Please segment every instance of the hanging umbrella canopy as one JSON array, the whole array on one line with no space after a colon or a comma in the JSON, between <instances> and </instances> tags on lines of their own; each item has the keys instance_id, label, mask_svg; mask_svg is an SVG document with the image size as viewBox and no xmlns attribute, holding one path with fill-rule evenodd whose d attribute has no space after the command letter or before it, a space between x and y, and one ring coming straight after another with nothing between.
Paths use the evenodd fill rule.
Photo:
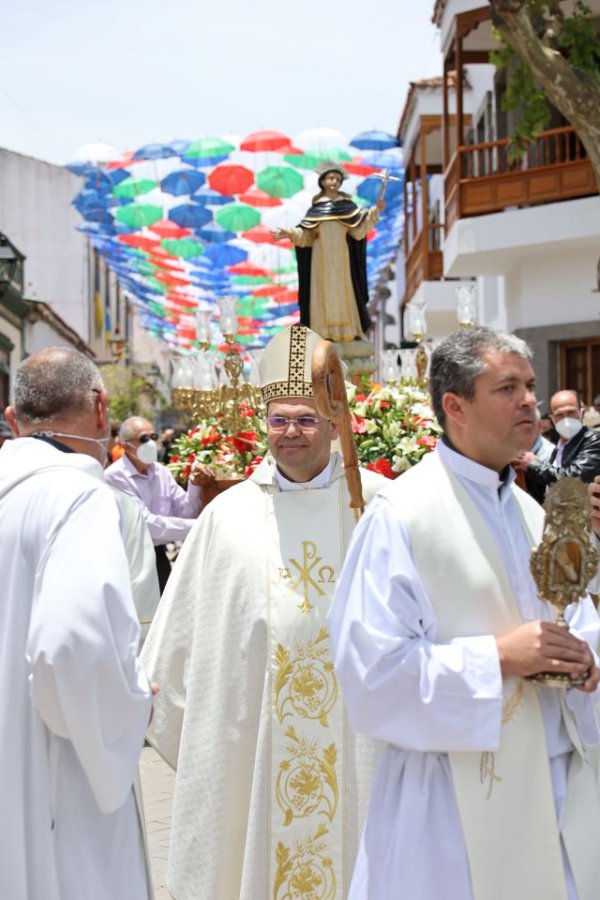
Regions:
<instances>
[{"instance_id":1,"label":"hanging umbrella canopy","mask_svg":"<svg viewBox=\"0 0 600 900\"><path fill-rule=\"evenodd\" d=\"M223 207L215 212L215 221L224 228L234 231L243 231L255 227L260 221L260 214L256 209L251 206L240 203L234 203Z\"/></svg>"},{"instance_id":2,"label":"hanging umbrella canopy","mask_svg":"<svg viewBox=\"0 0 600 900\"><path fill-rule=\"evenodd\" d=\"M196 229L196 235L203 240L212 243L224 243L229 241L236 237L235 232L230 231L223 229L218 223L212 222L207 225Z\"/></svg>"},{"instance_id":3,"label":"hanging umbrella canopy","mask_svg":"<svg viewBox=\"0 0 600 900\"><path fill-rule=\"evenodd\" d=\"M189 144L183 155L186 158L207 158L226 157L235 149L234 145L219 137L204 137Z\"/></svg>"},{"instance_id":4,"label":"hanging umbrella canopy","mask_svg":"<svg viewBox=\"0 0 600 900\"><path fill-rule=\"evenodd\" d=\"M148 179L136 179L131 177L122 181L113 188L114 195L118 197L134 198L149 192L158 187L158 182Z\"/></svg>"},{"instance_id":5,"label":"hanging umbrella canopy","mask_svg":"<svg viewBox=\"0 0 600 900\"><path fill-rule=\"evenodd\" d=\"M269 166L257 175L257 186L268 194L275 197L282 198L288 198L293 196L303 189L304 185L304 180L300 173L288 166Z\"/></svg>"},{"instance_id":6,"label":"hanging umbrella canopy","mask_svg":"<svg viewBox=\"0 0 600 900\"><path fill-rule=\"evenodd\" d=\"M191 259L199 257L203 254L203 246L198 242L190 238L183 238L179 239L165 239L161 242L164 249L169 253L184 259Z\"/></svg>"},{"instance_id":7,"label":"hanging umbrella canopy","mask_svg":"<svg viewBox=\"0 0 600 900\"><path fill-rule=\"evenodd\" d=\"M151 143L139 148L133 155L133 159L146 160L153 160L171 157L178 155L178 154L171 144Z\"/></svg>"},{"instance_id":8,"label":"hanging umbrella canopy","mask_svg":"<svg viewBox=\"0 0 600 900\"><path fill-rule=\"evenodd\" d=\"M206 179L204 174L194 169L180 169L172 172L162 179L160 186L163 191L176 196L183 195L188 195L193 193L204 185Z\"/></svg>"},{"instance_id":9,"label":"hanging umbrella canopy","mask_svg":"<svg viewBox=\"0 0 600 900\"><path fill-rule=\"evenodd\" d=\"M228 271L234 275L247 276L267 276L270 274L266 269L258 267L252 264L243 262L239 264L233 265L228 267Z\"/></svg>"},{"instance_id":10,"label":"hanging umbrella canopy","mask_svg":"<svg viewBox=\"0 0 600 900\"><path fill-rule=\"evenodd\" d=\"M192 233L192 229L188 228L184 228L178 225L169 219L161 219L160 221L153 224L150 228L151 231L163 238L182 238L188 236Z\"/></svg>"},{"instance_id":11,"label":"hanging umbrella canopy","mask_svg":"<svg viewBox=\"0 0 600 900\"><path fill-rule=\"evenodd\" d=\"M381 192L382 182L381 178L369 177L360 184L357 191L359 197L372 203L376 202ZM395 200L402 196L403 192L403 185L402 181L389 181L386 186L386 192L385 197L387 202Z\"/></svg>"},{"instance_id":12,"label":"hanging umbrella canopy","mask_svg":"<svg viewBox=\"0 0 600 900\"><path fill-rule=\"evenodd\" d=\"M195 203L206 206L222 206L234 202L234 198L223 194L206 186L205 186L190 196L190 200Z\"/></svg>"},{"instance_id":13,"label":"hanging umbrella canopy","mask_svg":"<svg viewBox=\"0 0 600 900\"><path fill-rule=\"evenodd\" d=\"M239 198L241 202L260 208L266 208L280 206L283 201L279 198L271 196L256 186L241 194Z\"/></svg>"},{"instance_id":14,"label":"hanging umbrella canopy","mask_svg":"<svg viewBox=\"0 0 600 900\"><path fill-rule=\"evenodd\" d=\"M280 151L287 150L291 145L291 140L284 134L274 131L259 131L249 135L240 143L240 150L253 152L268 151Z\"/></svg>"},{"instance_id":15,"label":"hanging umbrella canopy","mask_svg":"<svg viewBox=\"0 0 600 900\"><path fill-rule=\"evenodd\" d=\"M201 228L210 222L212 218L212 213L204 206L193 204L183 204L171 209L168 214L168 218L183 227L197 229Z\"/></svg>"},{"instance_id":16,"label":"hanging umbrella canopy","mask_svg":"<svg viewBox=\"0 0 600 900\"><path fill-rule=\"evenodd\" d=\"M362 150L371 150L380 151L399 146L398 140L395 136L383 131L375 130L360 133L350 141L350 145Z\"/></svg>"},{"instance_id":17,"label":"hanging umbrella canopy","mask_svg":"<svg viewBox=\"0 0 600 900\"><path fill-rule=\"evenodd\" d=\"M258 225L248 230L243 232L242 237L255 243L266 243L273 244L275 243L275 239L271 229L264 225Z\"/></svg>"},{"instance_id":18,"label":"hanging umbrella canopy","mask_svg":"<svg viewBox=\"0 0 600 900\"><path fill-rule=\"evenodd\" d=\"M160 220L163 214L162 208L151 204L132 203L126 206L118 208L115 213L115 217L120 221L129 226L135 228L140 228L144 226L149 226Z\"/></svg>"},{"instance_id":19,"label":"hanging umbrella canopy","mask_svg":"<svg viewBox=\"0 0 600 900\"><path fill-rule=\"evenodd\" d=\"M211 188L227 195L239 194L249 189L254 181L254 174L246 167L234 165L225 165L217 166L208 177L208 181Z\"/></svg>"},{"instance_id":20,"label":"hanging umbrella canopy","mask_svg":"<svg viewBox=\"0 0 600 900\"><path fill-rule=\"evenodd\" d=\"M205 256L218 266L223 266L234 265L247 259L248 253L243 249L230 244L222 243L218 244L212 244L205 249Z\"/></svg>"}]
</instances>

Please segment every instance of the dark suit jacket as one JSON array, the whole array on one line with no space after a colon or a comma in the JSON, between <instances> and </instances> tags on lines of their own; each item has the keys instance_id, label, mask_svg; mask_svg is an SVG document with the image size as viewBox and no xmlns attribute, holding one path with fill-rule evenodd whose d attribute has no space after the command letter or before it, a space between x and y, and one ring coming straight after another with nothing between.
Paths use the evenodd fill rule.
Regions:
<instances>
[{"instance_id":1,"label":"dark suit jacket","mask_svg":"<svg viewBox=\"0 0 600 900\"><path fill-rule=\"evenodd\" d=\"M538 502L543 503L545 494L548 487L561 478L568 477L577 477L585 483L593 482L595 476L600 475L600 433L592 431L584 426L575 436L564 445L561 466L557 467L553 464L558 448L554 450L548 464L539 461L529 464L526 473L526 480L528 491Z\"/></svg>"}]
</instances>

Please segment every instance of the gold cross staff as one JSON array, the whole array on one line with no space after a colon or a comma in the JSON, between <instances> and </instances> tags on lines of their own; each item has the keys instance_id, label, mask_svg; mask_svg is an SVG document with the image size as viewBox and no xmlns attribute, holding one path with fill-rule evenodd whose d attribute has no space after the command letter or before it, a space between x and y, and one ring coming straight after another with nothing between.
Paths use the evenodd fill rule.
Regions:
<instances>
[{"instance_id":1,"label":"gold cross staff","mask_svg":"<svg viewBox=\"0 0 600 900\"><path fill-rule=\"evenodd\" d=\"M374 177L380 178L382 182L378 198L379 201L384 199L387 186L388 182L393 181L401 182L403 180L398 177L390 175L390 170L386 169L384 173L374 173Z\"/></svg>"}]
</instances>

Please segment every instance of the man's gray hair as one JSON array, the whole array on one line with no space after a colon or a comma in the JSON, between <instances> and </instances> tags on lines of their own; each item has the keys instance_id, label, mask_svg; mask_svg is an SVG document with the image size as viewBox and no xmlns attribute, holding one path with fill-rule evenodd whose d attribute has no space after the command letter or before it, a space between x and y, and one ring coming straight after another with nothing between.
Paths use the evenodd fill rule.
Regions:
<instances>
[{"instance_id":1,"label":"man's gray hair","mask_svg":"<svg viewBox=\"0 0 600 900\"><path fill-rule=\"evenodd\" d=\"M130 442L136 439L141 423L145 423L147 420L142 416L130 416L122 422L119 431L119 437L122 442ZM149 422L152 431L153 427Z\"/></svg>"},{"instance_id":2,"label":"man's gray hair","mask_svg":"<svg viewBox=\"0 0 600 900\"><path fill-rule=\"evenodd\" d=\"M532 360L532 351L526 342L514 335L481 326L480 327L459 329L447 336L438 346L432 354L430 368L430 387L433 408L441 428L445 428L445 416L442 404L442 399L445 393L450 392L469 400L473 398L475 393L475 381L485 370L485 364L482 358L486 351L493 350L512 354L528 360Z\"/></svg>"},{"instance_id":3,"label":"man's gray hair","mask_svg":"<svg viewBox=\"0 0 600 900\"><path fill-rule=\"evenodd\" d=\"M17 422L26 425L37 425L74 417L94 409L97 399L97 393L105 388L98 368L90 358L75 349L54 347L45 349L24 360L16 371L14 385L14 405Z\"/></svg>"}]
</instances>

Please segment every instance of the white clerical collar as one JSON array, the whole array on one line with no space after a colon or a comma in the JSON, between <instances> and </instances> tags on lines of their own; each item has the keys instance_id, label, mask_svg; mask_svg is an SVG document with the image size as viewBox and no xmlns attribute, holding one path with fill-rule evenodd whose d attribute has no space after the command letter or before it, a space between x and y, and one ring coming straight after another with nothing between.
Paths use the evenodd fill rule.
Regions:
<instances>
[{"instance_id":1,"label":"white clerical collar","mask_svg":"<svg viewBox=\"0 0 600 900\"><path fill-rule=\"evenodd\" d=\"M328 487L330 482L332 466L332 460L331 457L323 470L308 482L300 483L291 481L284 476L276 466L275 469L275 480L278 486L281 491L296 491L308 489L319 489Z\"/></svg>"},{"instance_id":2,"label":"white clerical collar","mask_svg":"<svg viewBox=\"0 0 600 900\"><path fill-rule=\"evenodd\" d=\"M442 440L440 440L435 451L440 454L444 465L460 478L467 479L491 490L504 493L507 488L511 486L515 479L516 475L513 469L508 467L508 474L503 478L494 470L480 464L452 448Z\"/></svg>"}]
</instances>

